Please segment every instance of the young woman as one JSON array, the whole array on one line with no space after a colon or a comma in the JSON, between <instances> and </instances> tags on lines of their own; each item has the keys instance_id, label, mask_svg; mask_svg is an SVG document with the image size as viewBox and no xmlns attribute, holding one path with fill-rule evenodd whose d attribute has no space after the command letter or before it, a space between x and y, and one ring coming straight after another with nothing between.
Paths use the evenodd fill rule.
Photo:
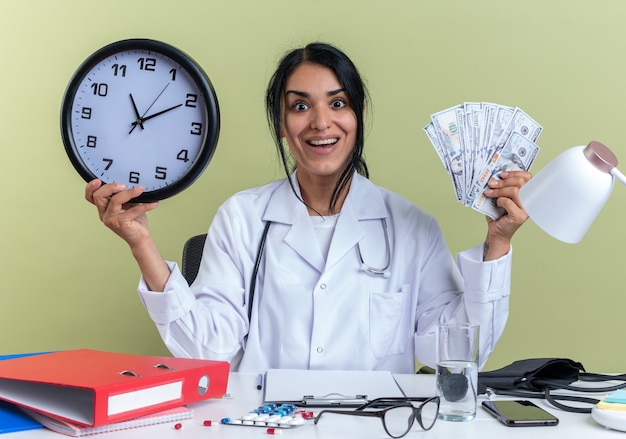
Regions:
<instances>
[{"instance_id":1,"label":"young woman","mask_svg":"<svg viewBox=\"0 0 626 439\"><path fill-rule=\"evenodd\" d=\"M288 53L279 64L266 92L267 113L287 178L235 194L221 206L210 226L199 273L190 288L175 263L164 261L149 233L146 214L158 204L129 204L144 188L91 181L86 188L86 199L96 205L101 221L127 242L142 272L139 295L170 351L177 356L227 360L235 370L257 372L272 368L389 370L393 372L413 373L415 359L432 366L435 362L434 331L437 322L468 321L481 324L481 363L485 362L502 333L507 319L511 264L511 238L527 218L518 198L518 190L531 176L521 171L501 173L501 180L491 182L487 194L508 212L496 221L489 219L486 241L452 259L436 220L411 202L370 182L363 157L366 91L356 67L344 53L329 44L314 43Z\"/></svg>"}]
</instances>

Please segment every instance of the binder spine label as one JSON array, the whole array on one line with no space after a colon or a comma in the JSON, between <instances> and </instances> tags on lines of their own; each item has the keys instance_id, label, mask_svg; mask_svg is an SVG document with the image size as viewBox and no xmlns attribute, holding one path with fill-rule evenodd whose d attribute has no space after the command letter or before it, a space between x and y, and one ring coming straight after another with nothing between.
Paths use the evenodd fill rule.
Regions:
<instances>
[{"instance_id":1,"label":"binder spine label","mask_svg":"<svg viewBox=\"0 0 626 439\"><path fill-rule=\"evenodd\" d=\"M155 405L182 399L183 380L174 382L143 389L109 396L108 401L108 405L107 416L112 416Z\"/></svg>"}]
</instances>

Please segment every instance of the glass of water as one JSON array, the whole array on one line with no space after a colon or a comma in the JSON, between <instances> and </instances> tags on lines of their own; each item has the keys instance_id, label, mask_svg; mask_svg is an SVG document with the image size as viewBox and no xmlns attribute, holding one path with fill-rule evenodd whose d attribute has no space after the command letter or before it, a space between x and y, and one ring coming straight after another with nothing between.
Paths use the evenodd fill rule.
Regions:
<instances>
[{"instance_id":1,"label":"glass of water","mask_svg":"<svg viewBox=\"0 0 626 439\"><path fill-rule=\"evenodd\" d=\"M450 421L469 421L475 418L477 406L477 382L478 378L479 326L467 323L443 323L438 325L437 332L437 365L436 372L437 394L440 398L439 419Z\"/></svg>"}]
</instances>

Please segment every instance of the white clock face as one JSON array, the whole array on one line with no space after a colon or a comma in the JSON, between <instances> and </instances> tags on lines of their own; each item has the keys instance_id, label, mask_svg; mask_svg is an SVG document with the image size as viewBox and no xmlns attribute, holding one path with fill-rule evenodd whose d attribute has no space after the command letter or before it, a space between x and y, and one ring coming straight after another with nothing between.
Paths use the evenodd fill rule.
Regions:
<instances>
[{"instance_id":1,"label":"white clock face","mask_svg":"<svg viewBox=\"0 0 626 439\"><path fill-rule=\"evenodd\" d=\"M207 100L207 91L196 71L191 72L168 56L153 50L132 48L117 51L79 70L68 88L63 116L66 143L72 143L72 151L68 152L76 167L87 181L92 177L101 179L106 183L117 182L132 186L140 185L145 187L146 192L165 191L167 196L173 195L171 189L181 182L185 188L202 172L213 152L207 155L205 144L211 130L218 130L215 119L208 114L211 110Z\"/></svg>"}]
</instances>

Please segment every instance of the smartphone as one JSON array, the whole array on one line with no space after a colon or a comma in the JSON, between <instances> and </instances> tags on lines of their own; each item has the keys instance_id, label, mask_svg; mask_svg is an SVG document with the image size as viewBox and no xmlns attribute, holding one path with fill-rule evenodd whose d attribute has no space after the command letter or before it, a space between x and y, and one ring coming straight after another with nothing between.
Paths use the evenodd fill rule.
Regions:
<instances>
[{"instance_id":1,"label":"smartphone","mask_svg":"<svg viewBox=\"0 0 626 439\"><path fill-rule=\"evenodd\" d=\"M530 426L556 426L559 422L558 418L528 400L500 400L496 401L483 401L482 405L484 409L501 422L506 425L511 427Z\"/></svg>"}]
</instances>

